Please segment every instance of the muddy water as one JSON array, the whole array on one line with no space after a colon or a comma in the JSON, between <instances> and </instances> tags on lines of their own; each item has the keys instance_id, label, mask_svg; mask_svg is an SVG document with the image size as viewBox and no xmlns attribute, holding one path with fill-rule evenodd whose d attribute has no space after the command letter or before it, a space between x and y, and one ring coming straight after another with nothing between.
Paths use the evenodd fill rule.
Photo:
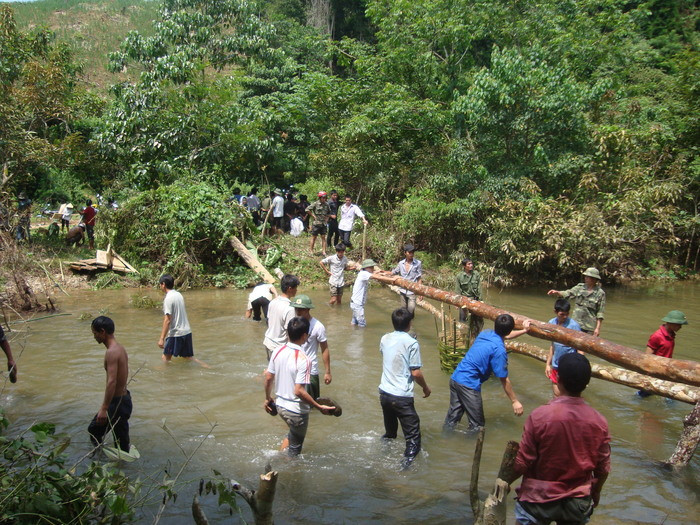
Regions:
<instances>
[{"instance_id":1,"label":"muddy water","mask_svg":"<svg viewBox=\"0 0 700 525\"><path fill-rule=\"evenodd\" d=\"M443 438L440 430L449 399L448 376L439 371L434 318L420 310L415 326L422 346L424 372L434 395L415 401L422 423L424 449L411 472L399 473L397 467L403 448L402 440L388 446L379 442L383 430L377 390L381 369L378 341L390 327L389 313L396 305L395 296L375 284L370 291L366 330L351 328L349 306L328 307L325 289L309 293L318 306L313 312L328 328L334 382L321 390L343 405L344 415L338 419L313 413L302 459L290 463L275 452L287 427L264 412L261 373L266 363L261 343L265 326L242 318L248 292L229 290L188 291L184 293L194 334L195 354L212 368L177 361L165 367L156 346L162 318L159 310L138 310L128 304L132 291L76 292L60 299L61 311L73 314L21 325L29 330L24 346L18 340L14 350L20 366L20 383L5 387L0 397L16 431L36 421L52 421L74 440L68 451L77 459L89 448L85 428L99 406L104 387L103 350L91 337L89 322L78 320L82 312L97 316L102 310L116 321L116 338L128 348L133 379L130 385L135 407L131 421L132 439L143 459L124 468L136 477L162 479L165 467L174 475L185 461L181 447L188 455L201 445L175 487L180 497L168 506L160 523L192 523L189 506L199 477L211 475L213 468L252 487L268 460L280 473L275 507L277 523L472 523L468 487L474 442L462 433ZM690 405L652 397L641 401L630 389L594 379L584 397L608 418L613 438L613 470L592 523L608 524L629 523L679 524L698 523L700 482L697 453L690 467L680 473L668 472L659 463L672 453ZM642 349L649 334L658 327L660 318L670 309L683 308L692 323L678 334L676 356L697 359L700 336L700 285L681 284L608 289L608 307L602 335L620 343ZM514 417L497 381L484 384L487 431L481 470L481 491L487 491L494 479L506 441L520 438L524 419ZM509 358L513 385L527 412L548 400L551 388L543 373L543 364L515 354ZM553 301L542 290L489 290L488 302L542 320L550 319ZM229 519L211 496L204 500L211 521L220 523ZM140 523L152 523L160 498L156 494L140 513ZM250 513L243 502L243 516L251 523ZM511 499L508 523L513 523ZM164 420L170 433L161 428Z\"/></svg>"}]
</instances>

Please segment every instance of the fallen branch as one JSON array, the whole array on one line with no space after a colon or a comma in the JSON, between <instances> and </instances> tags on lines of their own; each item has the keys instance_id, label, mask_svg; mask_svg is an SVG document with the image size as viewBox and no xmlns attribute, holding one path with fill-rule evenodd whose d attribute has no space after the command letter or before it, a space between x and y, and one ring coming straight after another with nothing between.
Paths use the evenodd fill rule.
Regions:
<instances>
[{"instance_id":1,"label":"fallen branch","mask_svg":"<svg viewBox=\"0 0 700 525\"><path fill-rule=\"evenodd\" d=\"M275 279L268 271L235 235L230 238L230 244L237 252L250 268L258 274L262 278L264 282L270 284L275 283Z\"/></svg>"}]
</instances>

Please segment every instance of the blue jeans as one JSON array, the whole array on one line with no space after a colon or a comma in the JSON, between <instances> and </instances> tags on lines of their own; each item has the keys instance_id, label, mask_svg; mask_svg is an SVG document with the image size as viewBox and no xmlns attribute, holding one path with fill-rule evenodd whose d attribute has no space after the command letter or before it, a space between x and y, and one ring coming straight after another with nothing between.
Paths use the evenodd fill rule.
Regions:
<instances>
[{"instance_id":1,"label":"blue jeans","mask_svg":"<svg viewBox=\"0 0 700 525\"><path fill-rule=\"evenodd\" d=\"M398 425L400 422L406 443L406 447L403 455L408 458L413 458L420 452L421 448L420 420L414 406L414 397L397 396L389 394L380 390L380 402L382 409L384 418L385 434L381 437L392 439L397 437Z\"/></svg>"}]
</instances>

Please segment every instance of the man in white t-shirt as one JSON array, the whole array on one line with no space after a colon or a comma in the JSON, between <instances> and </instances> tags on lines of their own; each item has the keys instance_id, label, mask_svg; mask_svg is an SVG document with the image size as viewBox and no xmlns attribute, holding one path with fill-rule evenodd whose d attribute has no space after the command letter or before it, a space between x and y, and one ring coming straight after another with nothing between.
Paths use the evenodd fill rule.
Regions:
<instances>
[{"instance_id":1,"label":"man in white t-shirt","mask_svg":"<svg viewBox=\"0 0 700 525\"><path fill-rule=\"evenodd\" d=\"M306 388L310 381L311 362L301 348L309 336L309 322L301 317L293 317L288 324L287 329L290 341L275 351L271 357L265 375L265 398L264 409L272 415L279 414L289 428L288 434L282 442L280 450L287 450L288 455L293 457L300 455L308 426L309 411L312 406L327 415L335 410L335 406L321 405L308 393ZM273 384L275 389L275 399L271 398Z\"/></svg>"},{"instance_id":2,"label":"man in white t-shirt","mask_svg":"<svg viewBox=\"0 0 700 525\"><path fill-rule=\"evenodd\" d=\"M299 279L294 275L288 274L283 276L280 286L282 293L270 302L268 308L268 327L264 339L263 344L267 352L267 357L268 361L273 352L286 343L288 339L287 332L287 326L292 317L294 317L294 309L289 302L296 294L299 283Z\"/></svg>"},{"instance_id":3,"label":"man in white t-shirt","mask_svg":"<svg viewBox=\"0 0 700 525\"><path fill-rule=\"evenodd\" d=\"M273 219L272 220L272 233L281 233L285 230L283 229L284 209L284 199L282 196L282 191L279 189L275 189L274 194L275 196L271 203Z\"/></svg>"},{"instance_id":4,"label":"man in white t-shirt","mask_svg":"<svg viewBox=\"0 0 700 525\"><path fill-rule=\"evenodd\" d=\"M364 312L370 281L371 274L375 272L376 262L371 259L367 259L362 262L361 266L362 270L358 274L353 287L350 305L353 314L351 324L361 327L366 327L366 322Z\"/></svg>"},{"instance_id":5,"label":"man in white t-shirt","mask_svg":"<svg viewBox=\"0 0 700 525\"><path fill-rule=\"evenodd\" d=\"M168 274L164 274L159 280L160 289L165 295L163 306L164 317L161 334L158 345L163 351L162 360L171 361L172 357L182 357L186 359L193 359L193 352L192 335L185 307L184 300L180 292L174 290L174 278Z\"/></svg>"},{"instance_id":6,"label":"man in white t-shirt","mask_svg":"<svg viewBox=\"0 0 700 525\"><path fill-rule=\"evenodd\" d=\"M324 382L327 386L332 380L330 361L330 353L327 341L325 326L317 319L312 316L309 309L315 308L310 298L306 295L297 295L292 301L296 316L302 317L310 322L309 336L302 348L311 363L311 377L308 390L314 399L320 398L320 381L318 363L318 351L320 347L325 369Z\"/></svg>"},{"instance_id":7,"label":"man in white t-shirt","mask_svg":"<svg viewBox=\"0 0 700 525\"><path fill-rule=\"evenodd\" d=\"M261 313L263 313L267 321L268 313L268 308L270 303L274 297L277 297L277 292L273 285L263 282L259 282L254 288L248 296L248 302L245 317L248 318L252 317L254 321L262 321Z\"/></svg>"},{"instance_id":8,"label":"man in white t-shirt","mask_svg":"<svg viewBox=\"0 0 700 525\"><path fill-rule=\"evenodd\" d=\"M349 195L345 195L345 203L339 207L338 212L339 219L338 228L341 240L348 248L352 248L350 237L356 216L357 217L361 218L365 226L368 223L362 210L356 205L352 203L352 197Z\"/></svg>"},{"instance_id":9,"label":"man in white t-shirt","mask_svg":"<svg viewBox=\"0 0 700 525\"><path fill-rule=\"evenodd\" d=\"M356 264L349 261L345 254L346 247L344 243L340 242L335 248L337 254L326 257L318 263L329 276L330 296L330 305L341 304L343 292L343 288L345 283L344 276L344 272L346 268L355 268Z\"/></svg>"}]
</instances>

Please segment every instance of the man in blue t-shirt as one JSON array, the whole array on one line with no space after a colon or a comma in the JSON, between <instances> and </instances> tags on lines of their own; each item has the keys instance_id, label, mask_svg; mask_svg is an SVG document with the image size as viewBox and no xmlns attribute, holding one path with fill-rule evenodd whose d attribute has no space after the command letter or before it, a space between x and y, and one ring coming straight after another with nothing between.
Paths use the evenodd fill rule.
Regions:
<instances>
[{"instance_id":1,"label":"man in blue t-shirt","mask_svg":"<svg viewBox=\"0 0 700 525\"><path fill-rule=\"evenodd\" d=\"M379 388L380 402L383 414L385 430L384 439L396 439L399 422L400 423L406 443L402 465L404 469L409 467L421 449L420 421L414 405L414 382L422 388L424 398L430 397L431 392L421 371L422 365L418 341L408 333L413 316L405 307L392 311L392 323L395 331L383 336L380 343L380 350L383 361L383 370Z\"/></svg>"},{"instance_id":2,"label":"man in blue t-shirt","mask_svg":"<svg viewBox=\"0 0 700 525\"><path fill-rule=\"evenodd\" d=\"M558 364L559 360L564 354L577 352L574 348L557 342L552 342L546 363L545 370L546 377L551 380L553 393L555 397L560 395L558 387ZM560 298L555 301L554 309L556 316L547 322L549 323L564 327L572 330L581 331L581 327L573 318L569 317L570 309L570 303L565 299Z\"/></svg>"},{"instance_id":3,"label":"man in blue t-shirt","mask_svg":"<svg viewBox=\"0 0 700 525\"><path fill-rule=\"evenodd\" d=\"M447 430L454 430L466 410L469 423L469 431L476 431L485 426L485 422L481 392L481 384L487 380L492 373L499 378L506 394L512 403L513 411L516 416L523 415L523 409L514 392L508 376L508 360L504 340L512 331L514 327L514 318L507 314L501 314L495 319L494 329L481 332L453 373L450 380L450 404L443 427ZM522 323L526 332L531 322L527 320Z\"/></svg>"}]
</instances>

